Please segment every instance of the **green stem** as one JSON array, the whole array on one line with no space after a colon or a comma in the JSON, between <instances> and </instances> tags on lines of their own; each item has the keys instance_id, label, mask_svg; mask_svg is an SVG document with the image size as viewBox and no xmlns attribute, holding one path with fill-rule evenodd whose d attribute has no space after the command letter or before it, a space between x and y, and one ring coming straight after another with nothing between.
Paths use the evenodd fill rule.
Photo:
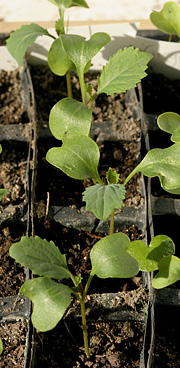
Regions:
<instances>
[{"instance_id":1,"label":"green stem","mask_svg":"<svg viewBox=\"0 0 180 368\"><path fill-rule=\"evenodd\" d=\"M90 358L90 354L89 349L88 338L87 327L85 311L85 306L84 299L83 297L80 301L81 309L82 322L83 332L84 345L86 356L89 360Z\"/></svg>"},{"instance_id":2,"label":"green stem","mask_svg":"<svg viewBox=\"0 0 180 368\"><path fill-rule=\"evenodd\" d=\"M96 99L98 96L98 95L99 94L95 93L90 100L88 104L88 108L91 109L93 103Z\"/></svg>"},{"instance_id":3,"label":"green stem","mask_svg":"<svg viewBox=\"0 0 180 368\"><path fill-rule=\"evenodd\" d=\"M172 35L169 35L169 41L170 43L172 39Z\"/></svg>"},{"instance_id":4,"label":"green stem","mask_svg":"<svg viewBox=\"0 0 180 368\"><path fill-rule=\"evenodd\" d=\"M85 298L87 294L87 292L91 283L92 279L94 275L90 274L86 284L85 287L83 295L84 299Z\"/></svg>"},{"instance_id":5,"label":"green stem","mask_svg":"<svg viewBox=\"0 0 180 368\"><path fill-rule=\"evenodd\" d=\"M110 235L114 233L114 218L115 210L114 208L111 215L110 228L110 234L109 232Z\"/></svg>"},{"instance_id":6,"label":"green stem","mask_svg":"<svg viewBox=\"0 0 180 368\"><path fill-rule=\"evenodd\" d=\"M71 98L72 98L72 91L71 80L70 71L68 70L66 74L66 79L67 87L68 97Z\"/></svg>"},{"instance_id":7,"label":"green stem","mask_svg":"<svg viewBox=\"0 0 180 368\"><path fill-rule=\"evenodd\" d=\"M80 85L81 91L82 101L84 105L85 103L85 93L84 78L84 74L80 71L81 72L77 71L78 72Z\"/></svg>"},{"instance_id":8,"label":"green stem","mask_svg":"<svg viewBox=\"0 0 180 368\"><path fill-rule=\"evenodd\" d=\"M129 174L129 175L125 180L123 183L124 187L130 179L138 172L137 168L139 165Z\"/></svg>"}]
</instances>

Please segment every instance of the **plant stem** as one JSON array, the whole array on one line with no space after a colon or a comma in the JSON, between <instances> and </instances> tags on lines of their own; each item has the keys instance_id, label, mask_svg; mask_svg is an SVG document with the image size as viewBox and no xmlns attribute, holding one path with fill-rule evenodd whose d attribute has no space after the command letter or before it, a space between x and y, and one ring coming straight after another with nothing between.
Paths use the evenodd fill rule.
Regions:
<instances>
[{"instance_id":1,"label":"plant stem","mask_svg":"<svg viewBox=\"0 0 180 368\"><path fill-rule=\"evenodd\" d=\"M115 210L114 208L111 214L110 229L110 234L109 232L110 235L114 233L114 218Z\"/></svg>"},{"instance_id":2,"label":"plant stem","mask_svg":"<svg viewBox=\"0 0 180 368\"><path fill-rule=\"evenodd\" d=\"M87 325L86 321L85 308L84 297L80 299L81 311L82 321L83 333L84 345L86 356L89 360L90 358L89 347L88 340Z\"/></svg>"},{"instance_id":3,"label":"plant stem","mask_svg":"<svg viewBox=\"0 0 180 368\"><path fill-rule=\"evenodd\" d=\"M93 103L98 96L98 95L99 94L95 93L90 100L88 104L89 110L91 108Z\"/></svg>"},{"instance_id":4,"label":"plant stem","mask_svg":"<svg viewBox=\"0 0 180 368\"><path fill-rule=\"evenodd\" d=\"M85 103L85 93L84 78L84 74L80 71L77 70L79 78L80 85L81 91L82 101L84 105Z\"/></svg>"},{"instance_id":5,"label":"plant stem","mask_svg":"<svg viewBox=\"0 0 180 368\"><path fill-rule=\"evenodd\" d=\"M130 179L138 172L138 169L137 169L139 165L129 174L129 175L125 180L123 183L124 187Z\"/></svg>"},{"instance_id":6,"label":"plant stem","mask_svg":"<svg viewBox=\"0 0 180 368\"><path fill-rule=\"evenodd\" d=\"M169 40L167 41L171 42L172 38L172 35L169 35Z\"/></svg>"},{"instance_id":7,"label":"plant stem","mask_svg":"<svg viewBox=\"0 0 180 368\"><path fill-rule=\"evenodd\" d=\"M72 91L71 80L70 71L68 70L66 74L66 78L67 86L68 97L72 98Z\"/></svg>"},{"instance_id":8,"label":"plant stem","mask_svg":"<svg viewBox=\"0 0 180 368\"><path fill-rule=\"evenodd\" d=\"M87 293L88 290L93 277L93 276L94 275L90 274L86 284L85 287L83 295L84 299L86 297Z\"/></svg>"}]
</instances>

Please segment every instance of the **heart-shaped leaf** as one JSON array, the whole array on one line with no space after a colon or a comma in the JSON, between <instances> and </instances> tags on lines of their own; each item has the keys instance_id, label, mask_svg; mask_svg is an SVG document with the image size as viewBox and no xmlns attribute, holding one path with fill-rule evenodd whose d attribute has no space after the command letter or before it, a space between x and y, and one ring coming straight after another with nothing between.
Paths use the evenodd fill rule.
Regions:
<instances>
[{"instance_id":1,"label":"heart-shaped leaf","mask_svg":"<svg viewBox=\"0 0 180 368\"><path fill-rule=\"evenodd\" d=\"M86 203L86 210L91 211L93 212L98 219L105 221L111 214L114 209L120 209L122 206L122 202L125 196L125 188L123 185L119 184L113 184L105 186L106 185L101 184L97 184L87 188L83 194L83 199Z\"/></svg>"},{"instance_id":2,"label":"heart-shaped leaf","mask_svg":"<svg viewBox=\"0 0 180 368\"><path fill-rule=\"evenodd\" d=\"M180 9L179 5L175 2L174 1L170 1L165 3L161 11L160 12L154 11L150 14L150 19L153 24L161 31L171 35L174 34L180 37Z\"/></svg>"},{"instance_id":3,"label":"heart-shaped leaf","mask_svg":"<svg viewBox=\"0 0 180 368\"><path fill-rule=\"evenodd\" d=\"M61 76L65 75L69 69L76 71L76 68L72 61L69 58L62 45L62 43L60 39L58 37L52 44L48 53L48 63L50 68L54 74Z\"/></svg>"},{"instance_id":4,"label":"heart-shaped leaf","mask_svg":"<svg viewBox=\"0 0 180 368\"><path fill-rule=\"evenodd\" d=\"M32 322L36 329L43 332L53 329L61 319L65 312L71 301L71 290L65 285L53 281L49 278L44 277L40 277L28 281L23 284L20 290L20 293L29 298L34 304L33 312L31 318Z\"/></svg>"},{"instance_id":5,"label":"heart-shaped leaf","mask_svg":"<svg viewBox=\"0 0 180 368\"><path fill-rule=\"evenodd\" d=\"M138 261L140 270L143 271L149 272L154 271L158 269L158 264L160 260L168 255L173 255L175 251L175 247L173 241L168 236L164 235L158 235L153 238L149 246L144 243L143 241L139 240L131 242L128 249L128 253Z\"/></svg>"},{"instance_id":6,"label":"heart-shaped leaf","mask_svg":"<svg viewBox=\"0 0 180 368\"><path fill-rule=\"evenodd\" d=\"M60 280L64 278L68 278L72 275L68 269L66 260L66 256L61 254L58 247L54 243L53 241L48 242L46 239L42 239L38 236L32 237L25 237L23 236L19 242L13 244L10 249L10 256L16 260L17 262L33 271L33 273L42 276L47 276L56 279Z\"/></svg>"},{"instance_id":7,"label":"heart-shaped leaf","mask_svg":"<svg viewBox=\"0 0 180 368\"><path fill-rule=\"evenodd\" d=\"M180 116L176 113L171 112L167 112L160 115L157 120L157 123L160 129L168 133L170 133L172 134L171 139L173 142L180 142Z\"/></svg>"},{"instance_id":8,"label":"heart-shaped leaf","mask_svg":"<svg viewBox=\"0 0 180 368\"><path fill-rule=\"evenodd\" d=\"M100 49L108 43L111 41L110 37L108 34L101 32L92 35L90 39L86 41L87 40L83 37L78 35L61 35L60 37L62 41L63 46L67 54L72 61L75 65L77 70L80 75L83 73L88 62L98 53Z\"/></svg>"},{"instance_id":9,"label":"heart-shaped leaf","mask_svg":"<svg viewBox=\"0 0 180 368\"><path fill-rule=\"evenodd\" d=\"M73 136L64 141L63 147L55 147L50 149L47 153L46 157L47 161L56 167L60 169L66 174L71 177L75 179L80 179L92 178L101 184L101 180L99 176L97 167L99 162L99 149L96 143L90 138L85 136L78 135Z\"/></svg>"},{"instance_id":10,"label":"heart-shaped leaf","mask_svg":"<svg viewBox=\"0 0 180 368\"><path fill-rule=\"evenodd\" d=\"M147 69L147 63L151 60L152 56L151 54L144 52L140 52L138 48L134 49L133 47L128 47L130 48L119 49L117 53L110 58L107 65L103 67L101 75L98 81L98 94L102 93L106 93L108 95L112 95L116 93L124 92L136 86L137 83L141 81L141 79L147 75L144 71Z\"/></svg>"},{"instance_id":11,"label":"heart-shaped leaf","mask_svg":"<svg viewBox=\"0 0 180 368\"><path fill-rule=\"evenodd\" d=\"M99 277L100 278L127 278L135 276L139 270L139 266L137 261L132 257L128 254L127 250L130 243L130 239L126 235L122 233L116 233L105 237L95 244L91 250L90 257L92 265L92 269L91 274Z\"/></svg>"},{"instance_id":12,"label":"heart-shaped leaf","mask_svg":"<svg viewBox=\"0 0 180 368\"><path fill-rule=\"evenodd\" d=\"M158 176L160 180L161 185L163 189L170 193L175 194L180 194L180 143L176 143L168 148L162 149L153 149L148 152L144 158L137 167L133 171L125 181L123 184L125 185L135 173L139 171L143 173L144 176L153 177Z\"/></svg>"},{"instance_id":13,"label":"heart-shaped leaf","mask_svg":"<svg viewBox=\"0 0 180 368\"><path fill-rule=\"evenodd\" d=\"M89 8L85 0L47 0L57 6L59 8L69 8L75 6L83 6L81 7Z\"/></svg>"},{"instance_id":14,"label":"heart-shaped leaf","mask_svg":"<svg viewBox=\"0 0 180 368\"><path fill-rule=\"evenodd\" d=\"M29 24L31 25L24 25L19 29L10 34L10 36L7 41L7 47L12 56L17 60L19 67L22 65L22 60L28 47L32 45L38 36L41 36L46 35L52 37L47 30L37 24L33 23Z\"/></svg>"},{"instance_id":15,"label":"heart-shaped leaf","mask_svg":"<svg viewBox=\"0 0 180 368\"><path fill-rule=\"evenodd\" d=\"M90 129L91 124L92 112L87 106L80 102L70 98L65 98L56 103L51 110L49 120L49 126L52 133L56 139L63 140L65 134L67 138L71 134L79 134L83 135L88 136Z\"/></svg>"},{"instance_id":16,"label":"heart-shaped leaf","mask_svg":"<svg viewBox=\"0 0 180 368\"><path fill-rule=\"evenodd\" d=\"M160 261L158 267L159 267L159 271L152 281L152 286L157 289L163 288L168 286L180 280L180 260L178 257L174 256L167 256Z\"/></svg>"}]
</instances>

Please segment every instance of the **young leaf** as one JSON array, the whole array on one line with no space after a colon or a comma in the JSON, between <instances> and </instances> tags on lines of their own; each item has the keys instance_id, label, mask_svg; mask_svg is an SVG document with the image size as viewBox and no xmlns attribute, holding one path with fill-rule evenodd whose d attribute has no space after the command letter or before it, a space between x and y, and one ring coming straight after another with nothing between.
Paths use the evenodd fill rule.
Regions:
<instances>
[{"instance_id":1,"label":"young leaf","mask_svg":"<svg viewBox=\"0 0 180 368\"><path fill-rule=\"evenodd\" d=\"M157 123L160 129L168 133L172 134L171 139L172 142L180 142L180 116L176 113L171 112L167 112L160 115L157 120Z\"/></svg>"},{"instance_id":2,"label":"young leaf","mask_svg":"<svg viewBox=\"0 0 180 368\"><path fill-rule=\"evenodd\" d=\"M174 256L167 256L160 261L158 267L159 267L159 271L154 278L152 282L152 286L157 289L163 288L168 286L180 280L180 260L178 257Z\"/></svg>"},{"instance_id":3,"label":"young leaf","mask_svg":"<svg viewBox=\"0 0 180 368\"><path fill-rule=\"evenodd\" d=\"M47 0L57 6L59 8L63 7L64 8L69 8L75 6L80 6L82 7L89 8L85 0Z\"/></svg>"},{"instance_id":4,"label":"young leaf","mask_svg":"<svg viewBox=\"0 0 180 368\"><path fill-rule=\"evenodd\" d=\"M55 138L63 141L64 134L67 138L71 134L79 134L88 136L90 129L91 124L92 112L87 106L80 102L70 98L65 98L56 103L51 110L49 118L49 126L51 131Z\"/></svg>"},{"instance_id":5,"label":"young leaf","mask_svg":"<svg viewBox=\"0 0 180 368\"><path fill-rule=\"evenodd\" d=\"M108 184L116 184L118 183L120 174L116 174L118 173L113 169L110 167L108 170L107 174L106 172L106 177Z\"/></svg>"},{"instance_id":6,"label":"young leaf","mask_svg":"<svg viewBox=\"0 0 180 368\"><path fill-rule=\"evenodd\" d=\"M128 48L120 49L112 58L111 56L107 65L103 67L100 78L98 80L98 89L97 94L104 93L108 95L112 95L116 93L124 92L136 86L136 85L142 78L146 76L145 70L147 69L147 63L152 59L152 55L146 52L140 52L138 48L134 49L132 46Z\"/></svg>"},{"instance_id":7,"label":"young leaf","mask_svg":"<svg viewBox=\"0 0 180 368\"><path fill-rule=\"evenodd\" d=\"M25 237L23 236L20 241L12 245L9 252L11 257L15 259L19 263L24 266L32 270L34 274L42 276L47 276L55 279L60 280L64 278L68 278L72 275L68 269L66 260L66 256L61 254L58 247L54 243L53 241L48 242L46 239L42 239L38 236L32 237Z\"/></svg>"},{"instance_id":8,"label":"young leaf","mask_svg":"<svg viewBox=\"0 0 180 368\"><path fill-rule=\"evenodd\" d=\"M139 240L131 242L128 248L128 253L138 261L140 270L143 271L149 272L154 271L158 269L158 264L160 260L168 255L173 255L175 252L175 247L173 241L168 236L164 235L159 235L154 237L148 247L143 241Z\"/></svg>"},{"instance_id":9,"label":"young leaf","mask_svg":"<svg viewBox=\"0 0 180 368\"><path fill-rule=\"evenodd\" d=\"M165 3L161 11L160 12L154 11L150 14L150 19L153 24L160 30L170 35L174 34L180 37L180 9L179 5L175 2L174 1L170 1Z\"/></svg>"},{"instance_id":10,"label":"young leaf","mask_svg":"<svg viewBox=\"0 0 180 368\"><path fill-rule=\"evenodd\" d=\"M0 339L0 356L2 354L3 350L3 343L1 337Z\"/></svg>"},{"instance_id":11,"label":"young leaf","mask_svg":"<svg viewBox=\"0 0 180 368\"><path fill-rule=\"evenodd\" d=\"M153 149L148 152L144 158L137 167L133 171L125 181L123 184L125 185L135 173L139 171L143 173L144 176L153 177L157 176L159 177L162 188L168 192L174 194L180 194L180 143L176 143L168 148L162 149Z\"/></svg>"},{"instance_id":12,"label":"young leaf","mask_svg":"<svg viewBox=\"0 0 180 368\"><path fill-rule=\"evenodd\" d=\"M22 65L22 60L28 47L32 45L38 36L41 36L46 35L52 37L47 30L38 25L38 24L33 23L29 25L24 25L19 29L18 29L12 33L11 34L7 41L7 47L12 56L17 60L19 67Z\"/></svg>"},{"instance_id":13,"label":"young leaf","mask_svg":"<svg viewBox=\"0 0 180 368\"><path fill-rule=\"evenodd\" d=\"M62 147L54 147L50 149L47 153L46 157L47 161L56 167L60 169L66 174L71 177L75 179L79 179L92 178L97 181L101 183L97 168L99 161L99 149L97 145L91 138L82 135L73 135L65 140Z\"/></svg>"},{"instance_id":14,"label":"young leaf","mask_svg":"<svg viewBox=\"0 0 180 368\"><path fill-rule=\"evenodd\" d=\"M48 63L50 68L54 74L61 76L65 75L69 69L76 71L76 68L72 61L69 58L62 45L62 43L60 39L58 37L52 44L48 53Z\"/></svg>"},{"instance_id":15,"label":"young leaf","mask_svg":"<svg viewBox=\"0 0 180 368\"><path fill-rule=\"evenodd\" d=\"M90 257L92 265L92 269L91 274L96 275L100 278L129 278L135 276L139 270L139 266L137 261L132 257L127 252L130 241L126 235L122 233L116 233L105 237L96 243L91 250Z\"/></svg>"},{"instance_id":16,"label":"young leaf","mask_svg":"<svg viewBox=\"0 0 180 368\"><path fill-rule=\"evenodd\" d=\"M1 190L0 188L0 202L7 194L7 190L2 188Z\"/></svg>"},{"instance_id":17,"label":"young leaf","mask_svg":"<svg viewBox=\"0 0 180 368\"><path fill-rule=\"evenodd\" d=\"M33 312L31 318L32 322L36 329L43 332L53 329L61 319L65 312L71 301L71 292L68 286L53 281L49 278L44 277L40 277L28 281L23 284L20 290L20 293L29 298L34 304Z\"/></svg>"},{"instance_id":18,"label":"young leaf","mask_svg":"<svg viewBox=\"0 0 180 368\"><path fill-rule=\"evenodd\" d=\"M86 203L86 210L91 211L93 212L98 219L105 221L111 214L114 209L120 209L122 206L122 202L125 196L125 189L123 185L119 184L113 184L105 186L106 185L101 184L97 184L87 188L86 189L83 193L83 199Z\"/></svg>"},{"instance_id":19,"label":"young leaf","mask_svg":"<svg viewBox=\"0 0 180 368\"><path fill-rule=\"evenodd\" d=\"M108 34L101 32L92 35L90 39L88 41L83 37L79 35L61 35L60 37L62 41L63 46L67 54L72 61L75 65L78 72L80 74L84 73L85 68L86 66L93 57L98 53L100 49L108 43L110 42L110 37Z\"/></svg>"}]
</instances>

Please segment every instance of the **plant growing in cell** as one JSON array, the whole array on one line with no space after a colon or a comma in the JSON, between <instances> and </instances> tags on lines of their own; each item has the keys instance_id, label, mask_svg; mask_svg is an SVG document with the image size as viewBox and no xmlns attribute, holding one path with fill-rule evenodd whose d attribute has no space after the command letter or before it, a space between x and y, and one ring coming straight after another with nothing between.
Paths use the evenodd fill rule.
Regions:
<instances>
[{"instance_id":1,"label":"plant growing in cell","mask_svg":"<svg viewBox=\"0 0 180 368\"><path fill-rule=\"evenodd\" d=\"M70 74L69 70L71 69L74 70L74 66L65 53L60 40L59 35L65 34L65 9L78 6L88 8L88 6L85 0L47 0L52 3L58 7L59 15L59 19L55 22L55 27L57 38L46 29L37 24L33 23L29 25L24 25L19 29L18 29L11 34L7 41L7 46L9 50L13 57L17 60L19 67L22 66L22 61L26 51L34 42L39 36L48 36L54 40L51 47L49 51L48 58L49 65L54 73L61 76L66 74L68 96L72 98L72 92Z\"/></svg>"},{"instance_id":2,"label":"plant growing in cell","mask_svg":"<svg viewBox=\"0 0 180 368\"><path fill-rule=\"evenodd\" d=\"M165 3L161 11L159 12L155 11L151 12L150 17L152 24L156 26L159 30L169 35L169 41L171 41L172 37L172 35L176 35L179 39L180 37L180 8L178 4L174 1L170 1Z\"/></svg>"},{"instance_id":3,"label":"plant growing in cell","mask_svg":"<svg viewBox=\"0 0 180 368\"><path fill-rule=\"evenodd\" d=\"M176 142L171 146L165 149L154 149L149 152L125 180L123 184L119 184L119 174L110 168L106 174L107 184L103 183L98 171L100 154L98 145L90 136L91 119L92 115L91 108L94 101L102 92L110 95L126 91L131 88L135 87L146 74L147 64L152 56L148 53L140 51L132 47L121 49L109 59L108 63L104 66L98 80L97 92L92 93L91 84L84 84L84 74L90 67L93 58L110 40L109 35L101 32L93 34L88 41L83 36L63 34L61 31L49 52L48 61L52 70L58 75L59 68L64 75L69 69L75 70L79 78L82 98L82 102L77 101L70 97L65 98L56 103L50 112L49 123L51 132L60 144L50 149L46 154L47 161L61 170L72 178L82 180L88 178L92 179L93 185L87 188L83 194L83 199L86 203L86 209L93 212L96 218L104 221L111 215L110 234L102 239L93 246L90 255L92 267L90 275L84 286L80 275L72 275L68 268L66 258L54 244L38 237L32 238L23 237L20 242L14 244L10 250L10 255L24 266L29 268L39 277L28 281L22 286L20 292L31 299L34 304L32 319L34 326L41 331L51 330L63 316L70 303L72 294L79 300L81 308L84 342L87 359L90 355L88 344L85 310L85 298L94 275L104 279L108 277L115 278L133 277L138 273L139 269L148 271L159 270L153 281L153 285L163 287L162 274L167 274L170 260L176 261L174 257L174 245L171 239L164 235L160 235L152 240L148 247L143 241L130 242L127 236L121 233L114 233L114 209L121 209L125 194L125 187L132 177L139 172L148 177L158 176L162 186L167 192L180 194L180 143ZM171 282L173 278L180 278L180 274L172 269L173 277L166 277L166 284ZM53 280L70 279L74 285L68 286ZM12 36L8 44L9 49L13 48L13 40L17 39ZM22 32L18 32L18 42L21 44ZM53 0L53 3L62 5L62 1ZM63 50L63 59L59 50ZM24 48L20 59L21 60L24 53Z\"/></svg>"}]
</instances>

